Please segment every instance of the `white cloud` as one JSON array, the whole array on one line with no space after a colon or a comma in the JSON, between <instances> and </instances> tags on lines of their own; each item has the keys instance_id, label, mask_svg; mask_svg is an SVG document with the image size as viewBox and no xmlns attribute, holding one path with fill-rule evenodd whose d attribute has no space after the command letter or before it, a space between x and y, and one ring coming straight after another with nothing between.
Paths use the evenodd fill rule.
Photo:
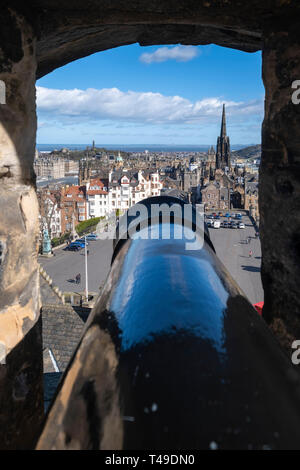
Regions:
<instances>
[{"instance_id":1,"label":"white cloud","mask_svg":"<svg viewBox=\"0 0 300 470\"><path fill-rule=\"evenodd\" d=\"M117 122L163 124L184 123L188 124L205 123L215 123L220 121L222 103L226 104L227 113L231 123L241 121L248 121L254 118L263 118L263 99L246 102L225 101L218 97L205 98L194 102L179 96L167 96L160 93L148 92L138 92L130 91L124 92L116 88L104 89L95 89L91 88L84 90L76 89L68 90L50 89L42 87L37 87L37 104L39 116L43 121L54 120L66 123L89 121L112 120Z\"/></svg>"},{"instance_id":2,"label":"white cloud","mask_svg":"<svg viewBox=\"0 0 300 470\"><path fill-rule=\"evenodd\" d=\"M184 46L181 45L173 47L162 47L157 49L152 53L143 53L140 57L140 61L149 64L154 62L159 63L169 60L175 60L179 62L185 62L189 61L193 59L199 55L199 49L195 46Z\"/></svg>"}]
</instances>

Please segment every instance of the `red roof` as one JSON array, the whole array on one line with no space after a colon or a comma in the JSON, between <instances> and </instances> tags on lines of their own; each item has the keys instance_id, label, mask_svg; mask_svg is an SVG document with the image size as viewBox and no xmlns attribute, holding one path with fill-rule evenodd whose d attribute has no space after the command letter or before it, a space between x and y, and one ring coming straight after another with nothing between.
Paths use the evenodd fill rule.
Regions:
<instances>
[{"instance_id":1,"label":"red roof","mask_svg":"<svg viewBox=\"0 0 300 470\"><path fill-rule=\"evenodd\" d=\"M77 186L73 185L75 186L71 186L65 189L64 196L64 201L73 200L80 202L85 200L85 187L81 186Z\"/></svg>"},{"instance_id":2,"label":"red roof","mask_svg":"<svg viewBox=\"0 0 300 470\"><path fill-rule=\"evenodd\" d=\"M102 195L102 194L106 195L109 193L103 190L88 190L87 193L89 195Z\"/></svg>"}]
</instances>

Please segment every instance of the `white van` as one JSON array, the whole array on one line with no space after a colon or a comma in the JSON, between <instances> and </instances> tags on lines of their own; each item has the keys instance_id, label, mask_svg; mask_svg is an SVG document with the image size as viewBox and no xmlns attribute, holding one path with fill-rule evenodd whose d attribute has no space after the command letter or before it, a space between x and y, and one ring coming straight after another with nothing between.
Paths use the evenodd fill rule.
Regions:
<instances>
[{"instance_id":1,"label":"white van","mask_svg":"<svg viewBox=\"0 0 300 470\"><path fill-rule=\"evenodd\" d=\"M215 229L219 229L221 225L221 222L219 220L215 220L213 224L213 226Z\"/></svg>"}]
</instances>

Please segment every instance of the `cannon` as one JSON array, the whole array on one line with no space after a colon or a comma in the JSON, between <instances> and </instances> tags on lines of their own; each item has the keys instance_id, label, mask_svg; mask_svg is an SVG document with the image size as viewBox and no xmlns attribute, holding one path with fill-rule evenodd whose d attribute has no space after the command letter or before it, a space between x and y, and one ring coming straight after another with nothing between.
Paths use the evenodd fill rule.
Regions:
<instances>
[{"instance_id":1,"label":"cannon","mask_svg":"<svg viewBox=\"0 0 300 470\"><path fill-rule=\"evenodd\" d=\"M118 227L111 268L102 293L88 320L80 342L64 375L46 419L37 449L296 449L300 448L300 377L297 369L280 347L276 339L217 257L206 228L197 224L197 210L192 208L185 235L180 238L174 235L186 222L184 211L185 203L178 198L163 196L142 201L145 207L144 216L130 215ZM169 222L170 238L162 237L166 223L160 213L153 218L151 212L154 203L171 207L178 205L182 210L182 216L172 213ZM186 250L186 243L190 233L203 243L200 248ZM133 236L127 236L134 227Z\"/></svg>"}]
</instances>

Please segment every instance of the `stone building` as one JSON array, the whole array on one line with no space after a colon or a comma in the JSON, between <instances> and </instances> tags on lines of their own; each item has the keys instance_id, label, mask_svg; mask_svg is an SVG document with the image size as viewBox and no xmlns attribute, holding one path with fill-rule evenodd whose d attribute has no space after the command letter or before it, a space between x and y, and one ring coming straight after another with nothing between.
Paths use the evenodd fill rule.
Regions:
<instances>
[{"instance_id":1,"label":"stone building","mask_svg":"<svg viewBox=\"0 0 300 470\"><path fill-rule=\"evenodd\" d=\"M212 183L208 183L202 190L201 193L202 199L202 203L204 206L204 210L215 210L219 209L219 204L220 194L219 189L215 183L211 182Z\"/></svg>"},{"instance_id":2,"label":"stone building","mask_svg":"<svg viewBox=\"0 0 300 470\"><path fill-rule=\"evenodd\" d=\"M246 181L245 184L245 203L244 208L249 211L249 213L258 223L259 221L259 215L258 194L258 189L259 185L257 181Z\"/></svg>"},{"instance_id":3,"label":"stone building","mask_svg":"<svg viewBox=\"0 0 300 470\"><path fill-rule=\"evenodd\" d=\"M233 189L231 195L231 206L232 208L241 209L245 208L245 193L244 186L240 184L236 184Z\"/></svg>"},{"instance_id":4,"label":"stone building","mask_svg":"<svg viewBox=\"0 0 300 470\"><path fill-rule=\"evenodd\" d=\"M80 187L81 186L86 185L89 181L91 177L92 173L90 161L87 159L81 159L79 163L78 183Z\"/></svg>"},{"instance_id":5,"label":"stone building","mask_svg":"<svg viewBox=\"0 0 300 470\"><path fill-rule=\"evenodd\" d=\"M78 173L79 169L79 162L75 160L64 160L65 170L65 174L74 173Z\"/></svg>"},{"instance_id":6,"label":"stone building","mask_svg":"<svg viewBox=\"0 0 300 470\"><path fill-rule=\"evenodd\" d=\"M230 189L225 187L221 187L219 183L215 182L211 182L204 187L201 192L201 200L204 205L204 211L211 210L222 210L222 211L230 209Z\"/></svg>"},{"instance_id":7,"label":"stone building","mask_svg":"<svg viewBox=\"0 0 300 470\"><path fill-rule=\"evenodd\" d=\"M34 170L36 174L37 178L59 179L65 177L65 164L63 159L44 158L40 158L34 162Z\"/></svg>"}]
</instances>

